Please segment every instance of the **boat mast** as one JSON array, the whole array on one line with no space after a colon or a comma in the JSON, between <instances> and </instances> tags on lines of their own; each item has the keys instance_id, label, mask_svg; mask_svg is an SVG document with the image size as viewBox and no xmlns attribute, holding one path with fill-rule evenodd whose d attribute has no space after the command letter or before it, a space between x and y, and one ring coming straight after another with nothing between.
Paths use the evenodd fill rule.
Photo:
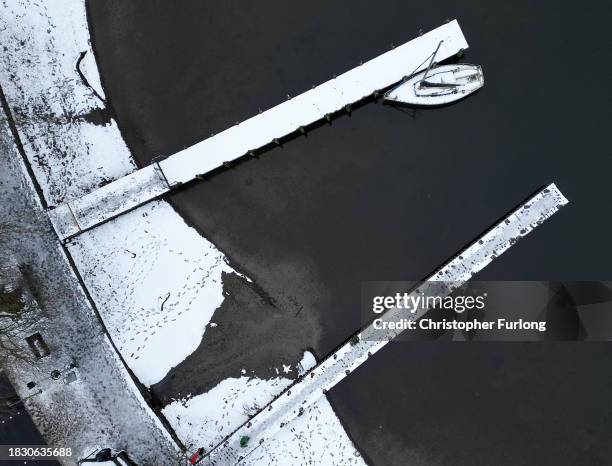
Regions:
<instances>
[{"instance_id":1,"label":"boat mast","mask_svg":"<svg viewBox=\"0 0 612 466\"><path fill-rule=\"evenodd\" d=\"M423 77L421 80L421 81L425 80L426 77L431 68L434 63L435 58L440 47L443 42L444 41L440 41L436 49L433 54L429 64Z\"/></svg>"}]
</instances>

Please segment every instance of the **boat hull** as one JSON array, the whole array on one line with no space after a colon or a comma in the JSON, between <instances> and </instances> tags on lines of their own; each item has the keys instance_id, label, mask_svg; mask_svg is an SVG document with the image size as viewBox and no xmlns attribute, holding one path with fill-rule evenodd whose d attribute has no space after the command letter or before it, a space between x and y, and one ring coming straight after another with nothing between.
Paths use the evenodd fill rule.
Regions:
<instances>
[{"instance_id":1,"label":"boat hull","mask_svg":"<svg viewBox=\"0 0 612 466\"><path fill-rule=\"evenodd\" d=\"M427 79L423 80L426 71L415 74L386 93L384 96L387 102L419 106L436 106L449 104L466 97L481 88L484 84L484 77L480 66L467 64L456 64L436 67L427 73Z\"/></svg>"}]
</instances>

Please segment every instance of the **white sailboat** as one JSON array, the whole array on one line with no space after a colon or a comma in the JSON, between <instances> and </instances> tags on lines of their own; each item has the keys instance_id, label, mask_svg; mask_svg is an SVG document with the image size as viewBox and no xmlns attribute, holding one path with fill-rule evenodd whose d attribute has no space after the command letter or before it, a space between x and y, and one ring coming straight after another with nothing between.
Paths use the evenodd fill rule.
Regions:
<instances>
[{"instance_id":1,"label":"white sailboat","mask_svg":"<svg viewBox=\"0 0 612 466\"><path fill-rule=\"evenodd\" d=\"M480 66L469 64L456 64L436 66L434 60L441 43L434 53L426 70L407 77L399 84L384 94L384 98L391 103L398 103L421 106L433 106L449 104L469 95L484 86L484 76Z\"/></svg>"}]
</instances>

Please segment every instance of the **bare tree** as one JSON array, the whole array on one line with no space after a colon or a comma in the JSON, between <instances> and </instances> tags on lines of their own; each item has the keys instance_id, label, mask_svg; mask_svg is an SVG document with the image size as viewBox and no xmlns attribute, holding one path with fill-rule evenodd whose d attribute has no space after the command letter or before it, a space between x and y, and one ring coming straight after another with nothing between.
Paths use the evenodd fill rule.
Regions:
<instances>
[{"instance_id":1,"label":"bare tree","mask_svg":"<svg viewBox=\"0 0 612 466\"><path fill-rule=\"evenodd\" d=\"M33 358L32 353L28 350L24 339L27 335L28 331L35 322L35 313L36 315L35 303L28 291L21 286L13 287L13 286L0 283L0 367L3 367L12 358L18 359L24 362L31 362Z\"/></svg>"},{"instance_id":2,"label":"bare tree","mask_svg":"<svg viewBox=\"0 0 612 466\"><path fill-rule=\"evenodd\" d=\"M38 307L26 284L17 261L10 255L0 257L0 418L8 417L15 414L22 406L21 402L11 386L5 374L1 373L4 367L12 361L31 364L34 360L33 354L26 343L25 338L35 322ZM16 231L12 226L0 223L0 250L7 251L7 236Z\"/></svg>"},{"instance_id":3,"label":"bare tree","mask_svg":"<svg viewBox=\"0 0 612 466\"><path fill-rule=\"evenodd\" d=\"M20 266L16 259L9 252L8 256L0 257L0 367L4 367L7 362L12 358L27 362L31 362L34 357L28 349L24 339L31 326L35 323L38 307L34 298L30 292ZM0 223L0 248L6 250L6 240L9 235L15 232L15 228L10 225Z\"/></svg>"}]
</instances>

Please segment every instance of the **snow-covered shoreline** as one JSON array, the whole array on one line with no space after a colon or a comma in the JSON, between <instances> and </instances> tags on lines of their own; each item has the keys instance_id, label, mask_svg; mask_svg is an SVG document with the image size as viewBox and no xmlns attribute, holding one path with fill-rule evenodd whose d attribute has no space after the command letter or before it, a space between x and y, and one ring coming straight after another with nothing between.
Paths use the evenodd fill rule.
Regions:
<instances>
[{"instance_id":1,"label":"snow-covered shoreline","mask_svg":"<svg viewBox=\"0 0 612 466\"><path fill-rule=\"evenodd\" d=\"M53 207L80 197L135 171L136 167L114 121L105 107L104 94L91 48L84 1L65 2L58 0L43 2L19 0L2 6L0 41L8 48L0 60L0 81L27 158L47 205ZM66 245L112 340L126 363L141 382L150 385L160 380L198 347L215 312L224 300L222 275L234 273L223 253L189 226L165 201L159 199L83 235ZM78 431L71 432L61 422L41 428L50 440L64 439L67 444L77 442L81 456L98 447L110 446L134 452L134 459L150 464L156 452L149 442L160 444L159 458L169 458L175 449L172 440L159 419L144 400L104 335L101 339L89 343L104 356L109 349L111 355L101 363L110 366L90 377L108 389L115 401L104 400L108 409L104 417L112 424L113 416L117 416L119 428L107 427L107 436L97 435L98 424L91 409L70 415L83 417ZM290 379L279 377L269 380L247 379L242 395L254 403L267 403L282 391ZM354 448L328 404L321 406L317 415L318 431L335 438L346 452L354 452ZM51 385L32 406L44 421L52 409L74 400L74 396ZM282 447L301 463L316 463L325 455L316 449L304 451L295 443ZM138 400L141 412L132 416L135 423L141 415L145 429L124 430L122 422L129 421L130 411L119 406ZM227 427L230 431L244 421L243 407L235 405L216 414L232 420ZM222 420L214 417L200 418L197 409L191 425L195 431ZM215 395L230 396L236 385L235 380L229 379L215 387ZM77 410L84 406L93 391L80 382L76 386L83 403L73 404ZM109 372L122 374L124 387L104 382L103 377ZM93 316L82 291L71 273L73 283L81 297L81 308ZM206 411L211 401L205 395L197 401ZM93 367L85 365L80 369L85 381ZM166 413L175 427L179 425L169 408ZM177 428L184 443L190 437ZM145 430L153 427L158 430L153 435ZM99 322L92 320L88 325L97 328ZM71 344L78 345L82 341L73 337ZM64 250L56 243L55 247L62 255ZM268 464L266 458L257 464Z\"/></svg>"},{"instance_id":2,"label":"snow-covered shoreline","mask_svg":"<svg viewBox=\"0 0 612 466\"><path fill-rule=\"evenodd\" d=\"M67 245L113 341L141 382L148 386L157 382L171 369L197 348L213 312L223 302L221 274L233 272L222 253L183 221L170 205L161 200L131 212ZM51 206L96 190L101 183L116 180L137 168L114 120L101 124L76 117L92 111L105 111L104 94L91 48L84 1L67 3L57 0L38 4L24 0L4 8L5 27L0 32L0 41L11 44L15 48L4 55L0 67L0 80L29 161L47 204ZM90 87L82 80L81 74L85 75Z\"/></svg>"},{"instance_id":3,"label":"snow-covered shoreline","mask_svg":"<svg viewBox=\"0 0 612 466\"><path fill-rule=\"evenodd\" d=\"M186 445L194 449L202 447L208 452L242 424L247 422L262 408L270 403L295 381L281 375L267 380L254 377L243 376L238 378L228 378L207 393L174 401L163 409L163 413L177 434ZM363 458L347 436L342 425L336 416L327 398L322 397L307 408L301 416L294 419L271 441L260 448L242 464L255 466L272 465L343 465L366 466ZM295 371L302 376L317 365L313 355L307 351L296 367L286 366L279 373Z\"/></svg>"},{"instance_id":4,"label":"snow-covered shoreline","mask_svg":"<svg viewBox=\"0 0 612 466\"><path fill-rule=\"evenodd\" d=\"M48 205L55 206L84 195L101 186L134 171L136 167L113 119L105 116L105 105L95 93L103 93L90 43L84 4L80 2L18 0L1 5L2 14L0 36L4 51L0 56L0 81L31 167L40 185ZM91 86L86 85L77 71L77 63Z\"/></svg>"},{"instance_id":5,"label":"snow-covered shoreline","mask_svg":"<svg viewBox=\"0 0 612 466\"><path fill-rule=\"evenodd\" d=\"M223 273L235 273L227 263L225 256L184 222L180 216L164 201L154 201L74 239L67 246L105 322L107 328L127 364L143 384L150 386L162 380L169 371L197 349L216 310L224 300L222 277Z\"/></svg>"},{"instance_id":6,"label":"snow-covered shoreline","mask_svg":"<svg viewBox=\"0 0 612 466\"><path fill-rule=\"evenodd\" d=\"M20 397L27 400L25 406L49 445L73 448L74 457L62 459L63 464L75 464L79 458L90 454L93 449L104 446L117 450L129 447L132 458L140 463L156 461L171 461L178 453L177 445L142 396L100 325L52 229L15 145L5 117L0 113L0 190L3 200L0 207L3 219L12 227L3 233L2 243L4 252L9 251L19 263L27 267L34 281L27 284L35 291L41 314L35 325L27 328L27 334L39 331L52 351L50 355L32 364L17 359L4 367ZM64 385L63 376L57 381L49 377L50 371L59 370L64 374L71 363L76 363L78 380ZM23 243L23 230L28 232L27 248ZM30 389L27 385L31 380L37 385ZM134 432L134 423L139 425L139 432Z\"/></svg>"}]
</instances>

